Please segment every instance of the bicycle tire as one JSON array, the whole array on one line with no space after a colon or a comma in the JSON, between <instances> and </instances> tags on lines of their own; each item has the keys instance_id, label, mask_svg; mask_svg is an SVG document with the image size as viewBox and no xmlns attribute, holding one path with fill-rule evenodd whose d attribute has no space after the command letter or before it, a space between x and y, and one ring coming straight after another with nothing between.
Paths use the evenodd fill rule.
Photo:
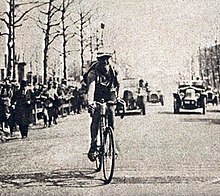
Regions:
<instances>
[{"instance_id":1,"label":"bicycle tire","mask_svg":"<svg viewBox=\"0 0 220 196\"><path fill-rule=\"evenodd\" d=\"M111 181L113 177L115 164L115 149L114 140L113 131L112 127L107 127L104 134L104 143L103 166L104 180L105 184L109 184Z\"/></svg>"},{"instance_id":2,"label":"bicycle tire","mask_svg":"<svg viewBox=\"0 0 220 196\"><path fill-rule=\"evenodd\" d=\"M98 154L96 158L96 172L99 172L101 170L103 161L103 141L102 134L99 134L103 131L99 130L101 131L98 131L97 142L97 152Z\"/></svg>"},{"instance_id":3,"label":"bicycle tire","mask_svg":"<svg viewBox=\"0 0 220 196\"><path fill-rule=\"evenodd\" d=\"M96 172L97 172L101 171L103 159L103 156L99 154L96 158Z\"/></svg>"}]
</instances>

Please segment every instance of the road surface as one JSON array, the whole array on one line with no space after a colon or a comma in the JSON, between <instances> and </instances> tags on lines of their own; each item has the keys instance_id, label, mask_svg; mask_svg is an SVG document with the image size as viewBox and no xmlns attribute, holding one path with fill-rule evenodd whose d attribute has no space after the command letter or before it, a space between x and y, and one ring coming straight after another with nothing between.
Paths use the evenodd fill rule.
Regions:
<instances>
[{"instance_id":1,"label":"road surface","mask_svg":"<svg viewBox=\"0 0 220 196\"><path fill-rule=\"evenodd\" d=\"M207 111L206 115L202 115L199 111L184 111L180 114L173 114L172 107L172 99L165 100L165 106L147 103L146 108L146 115L128 115L124 119L116 118L116 128L115 132L116 140L116 144L119 151L119 155L116 161L116 167L112 183L108 185L104 185L102 172L95 173L95 164L90 162L87 158L90 137L89 132L89 115L85 112L59 119L59 125L54 125L50 128L44 128L41 122L36 126L31 127L28 138L23 140L19 139L15 139L4 143L0 143L1 148L0 155L0 191L1 195L220 195L220 110L219 106L207 106Z\"/></svg>"}]
</instances>

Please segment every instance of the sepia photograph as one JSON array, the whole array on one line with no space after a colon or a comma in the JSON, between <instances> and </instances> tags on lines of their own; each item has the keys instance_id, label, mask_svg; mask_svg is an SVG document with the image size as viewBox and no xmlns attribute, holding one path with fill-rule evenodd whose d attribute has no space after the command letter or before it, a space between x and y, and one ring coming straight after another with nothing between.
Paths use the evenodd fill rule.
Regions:
<instances>
[{"instance_id":1,"label":"sepia photograph","mask_svg":"<svg viewBox=\"0 0 220 196\"><path fill-rule=\"evenodd\" d=\"M0 196L162 196L220 196L220 0L0 0Z\"/></svg>"}]
</instances>

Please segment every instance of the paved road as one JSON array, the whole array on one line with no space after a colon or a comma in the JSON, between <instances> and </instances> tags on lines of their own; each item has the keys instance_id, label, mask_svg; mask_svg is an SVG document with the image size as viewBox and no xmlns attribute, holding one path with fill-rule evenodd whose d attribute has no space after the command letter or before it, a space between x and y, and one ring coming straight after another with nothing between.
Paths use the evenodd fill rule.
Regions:
<instances>
[{"instance_id":1,"label":"paved road","mask_svg":"<svg viewBox=\"0 0 220 196\"><path fill-rule=\"evenodd\" d=\"M55 125L51 128L42 129L42 124L31 128L28 139L22 140L12 140L5 143L1 143L0 160L0 188L1 195L118 195L220 195L220 130L220 118L219 107L208 106L208 111L206 115L201 115L200 111L192 112L183 111L183 113L178 115L173 115L171 100L167 100L164 107L157 104L146 104L147 112L145 116L141 115L127 116L121 120L118 116L116 120L116 127L117 147L120 153L116 163L116 170L112 184L108 185L103 185L103 178L102 173L94 173L94 163L89 162L86 155L89 147L89 131L88 114L73 115L60 119L58 125Z\"/></svg>"}]
</instances>

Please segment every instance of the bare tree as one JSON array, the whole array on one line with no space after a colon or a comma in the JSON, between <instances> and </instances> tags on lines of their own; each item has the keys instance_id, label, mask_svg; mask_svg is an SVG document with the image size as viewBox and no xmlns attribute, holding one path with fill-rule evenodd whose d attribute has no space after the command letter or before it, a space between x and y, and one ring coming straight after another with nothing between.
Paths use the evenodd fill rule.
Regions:
<instances>
[{"instance_id":1,"label":"bare tree","mask_svg":"<svg viewBox=\"0 0 220 196\"><path fill-rule=\"evenodd\" d=\"M11 76L12 74L12 78L15 79L15 74L16 76L15 69L16 60L15 35L15 29L22 26L22 22L23 22L28 19L24 17L34 9L41 6L45 4L45 2L33 1L31 1L27 3L20 2L20 4L18 0L15 4L15 0L10 0L8 1L4 1L8 4L9 10L4 12L0 17L0 21L1 21L5 24L6 28L6 32L0 33L0 36L7 36L7 47L8 51L7 62L7 76ZM21 9L26 5L34 5L30 7L29 7L25 9ZM13 74L12 72L13 69Z\"/></svg>"},{"instance_id":2,"label":"bare tree","mask_svg":"<svg viewBox=\"0 0 220 196\"><path fill-rule=\"evenodd\" d=\"M62 45L62 50L60 50L55 47L52 48L59 53L63 58L63 75L64 79L67 79L67 55L70 54L71 51L69 50L67 50L67 45L71 38L73 38L76 34L77 33L67 31L72 27L72 25L76 23L77 22L75 22L71 24L67 24L67 18L68 20L72 12L68 12L68 10L70 7L70 5L74 3L74 0L62 0L62 5L60 9L61 13L61 27Z\"/></svg>"},{"instance_id":3,"label":"bare tree","mask_svg":"<svg viewBox=\"0 0 220 196\"><path fill-rule=\"evenodd\" d=\"M92 55L92 35L86 36L86 30L90 27L92 19L95 18L95 12L98 10L94 9L85 8L85 6L83 6L83 0L81 0L77 3L79 3L79 9L77 10L78 20L77 19L76 27L79 33L78 32L80 46L80 50L81 68L81 75L83 75L83 70L85 61L84 58L84 54L87 47L90 46L90 51Z\"/></svg>"},{"instance_id":4,"label":"bare tree","mask_svg":"<svg viewBox=\"0 0 220 196\"><path fill-rule=\"evenodd\" d=\"M74 1L75 0L63 0L62 5L61 11L62 15L61 14L62 28L61 26L62 30L63 47L62 49L63 49L62 53L63 57L63 73L64 79L67 79L67 67L66 63L67 53L68 53L66 47L67 49L67 44L69 40L75 36L75 33L67 33L67 31L69 27L70 26L66 25L66 20L70 15L70 13L67 13L67 10L69 7Z\"/></svg>"},{"instance_id":5,"label":"bare tree","mask_svg":"<svg viewBox=\"0 0 220 196\"><path fill-rule=\"evenodd\" d=\"M43 59L43 83L46 84L47 82L48 76L47 72L48 66L48 56L49 46L54 42L57 37L62 35L62 33L55 27L59 27L61 23L60 17L59 17L62 4L57 7L58 6L54 4L59 2L55 0L48 0L48 6L46 11L39 10L41 11L39 12L45 16L46 16L46 22L45 22L39 18L38 19L38 27L43 30L44 36L44 40Z\"/></svg>"}]
</instances>

